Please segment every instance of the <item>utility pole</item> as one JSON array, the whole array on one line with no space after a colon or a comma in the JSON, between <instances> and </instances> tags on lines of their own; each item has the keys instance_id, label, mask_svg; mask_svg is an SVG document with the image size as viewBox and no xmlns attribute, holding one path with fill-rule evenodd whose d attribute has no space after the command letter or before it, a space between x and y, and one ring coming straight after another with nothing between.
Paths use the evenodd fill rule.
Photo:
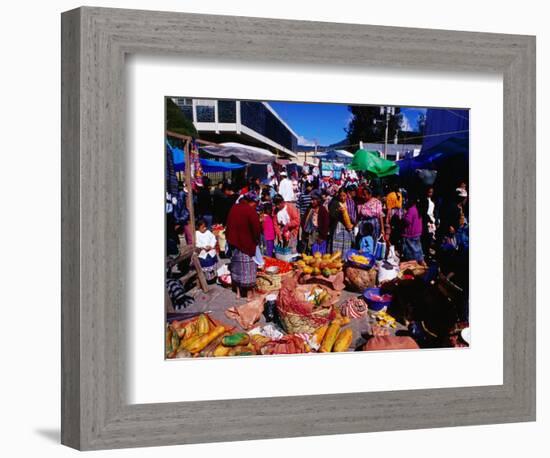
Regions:
<instances>
[{"instance_id":1,"label":"utility pole","mask_svg":"<svg viewBox=\"0 0 550 458\"><path fill-rule=\"evenodd\" d=\"M386 116L385 135L384 154L384 159L388 158L387 157L387 148L388 138L389 122L390 116L389 109L386 108Z\"/></svg>"}]
</instances>

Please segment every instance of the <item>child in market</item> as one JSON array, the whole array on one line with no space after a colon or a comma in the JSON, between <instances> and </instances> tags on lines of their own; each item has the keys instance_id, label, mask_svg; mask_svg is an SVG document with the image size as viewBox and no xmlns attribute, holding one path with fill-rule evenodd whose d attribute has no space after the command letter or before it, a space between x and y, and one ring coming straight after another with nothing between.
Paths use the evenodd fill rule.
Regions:
<instances>
[{"instance_id":1,"label":"child in market","mask_svg":"<svg viewBox=\"0 0 550 458\"><path fill-rule=\"evenodd\" d=\"M362 225L361 233L361 237L359 245L360 251L370 255L374 255L375 246L373 236L374 230L374 226L368 222Z\"/></svg>"},{"instance_id":2,"label":"child in market","mask_svg":"<svg viewBox=\"0 0 550 458\"><path fill-rule=\"evenodd\" d=\"M265 245L265 255L269 257L273 257L275 234L275 223L273 217L273 206L271 202L267 202L263 204L262 209L260 216L261 221L262 225L263 236Z\"/></svg>"},{"instance_id":3,"label":"child in market","mask_svg":"<svg viewBox=\"0 0 550 458\"><path fill-rule=\"evenodd\" d=\"M211 231L207 229L207 222L203 219L199 219L196 224L196 228L195 243L199 261L207 282L211 284L215 282L217 275L216 267L217 269L218 259L215 247L216 247L217 240L215 236Z\"/></svg>"}]
</instances>

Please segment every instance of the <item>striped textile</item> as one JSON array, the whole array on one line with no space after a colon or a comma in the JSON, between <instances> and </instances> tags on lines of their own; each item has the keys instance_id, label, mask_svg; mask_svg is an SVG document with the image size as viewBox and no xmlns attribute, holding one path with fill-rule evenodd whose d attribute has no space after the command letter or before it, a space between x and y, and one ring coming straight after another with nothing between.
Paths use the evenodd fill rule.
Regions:
<instances>
[{"instance_id":1,"label":"striped textile","mask_svg":"<svg viewBox=\"0 0 550 458\"><path fill-rule=\"evenodd\" d=\"M339 251L344 255L348 250L352 248L353 244L353 232L347 230L344 225L339 221L332 237L331 246L331 254Z\"/></svg>"},{"instance_id":2,"label":"striped textile","mask_svg":"<svg viewBox=\"0 0 550 458\"><path fill-rule=\"evenodd\" d=\"M346 207L352 224L356 224L357 220L357 207L355 202L352 198L348 197L346 199Z\"/></svg>"},{"instance_id":3,"label":"striped textile","mask_svg":"<svg viewBox=\"0 0 550 458\"><path fill-rule=\"evenodd\" d=\"M207 255L207 258L199 258L199 262L204 273L205 277L207 281L212 281L216 278L217 274L217 268L218 260L217 256Z\"/></svg>"},{"instance_id":4,"label":"striped textile","mask_svg":"<svg viewBox=\"0 0 550 458\"><path fill-rule=\"evenodd\" d=\"M230 266L232 284L245 288L249 288L256 285L257 265L254 260L254 258L238 250L237 248L233 247L233 251Z\"/></svg>"},{"instance_id":5,"label":"striped textile","mask_svg":"<svg viewBox=\"0 0 550 458\"><path fill-rule=\"evenodd\" d=\"M307 194L306 193L302 193L299 198L298 203L300 214L303 217L310 206L312 198L311 197L311 193Z\"/></svg>"}]
</instances>

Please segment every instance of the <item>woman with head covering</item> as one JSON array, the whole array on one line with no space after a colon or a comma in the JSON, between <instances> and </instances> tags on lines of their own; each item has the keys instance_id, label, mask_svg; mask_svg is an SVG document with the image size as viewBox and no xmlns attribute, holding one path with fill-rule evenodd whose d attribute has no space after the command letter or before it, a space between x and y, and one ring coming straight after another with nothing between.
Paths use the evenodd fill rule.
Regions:
<instances>
[{"instance_id":1,"label":"woman with head covering","mask_svg":"<svg viewBox=\"0 0 550 458\"><path fill-rule=\"evenodd\" d=\"M255 287L256 283L257 265L254 258L260 240L261 228L259 217L256 211L258 196L256 192L249 192L242 196L239 202L232 207L227 218L226 233L227 242L232 246L232 254L230 267L232 283L242 297L247 297L249 291Z\"/></svg>"},{"instance_id":2,"label":"woman with head covering","mask_svg":"<svg viewBox=\"0 0 550 458\"><path fill-rule=\"evenodd\" d=\"M314 253L318 251L325 255L327 249L327 242L329 234L329 214L323 203L321 191L315 190L311 192L311 203L309 208L306 213L302 227L305 244L304 251Z\"/></svg>"}]
</instances>

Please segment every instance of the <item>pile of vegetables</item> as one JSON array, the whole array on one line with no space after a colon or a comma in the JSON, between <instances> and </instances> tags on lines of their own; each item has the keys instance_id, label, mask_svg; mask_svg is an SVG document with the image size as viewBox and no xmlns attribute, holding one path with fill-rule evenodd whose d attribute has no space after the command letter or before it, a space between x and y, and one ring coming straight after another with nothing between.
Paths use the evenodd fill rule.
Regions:
<instances>
[{"instance_id":1,"label":"pile of vegetables","mask_svg":"<svg viewBox=\"0 0 550 458\"><path fill-rule=\"evenodd\" d=\"M194 319L186 321L174 321L166 326L166 354L167 358L176 358L196 356L210 344L224 334L229 328L222 325L218 325L205 314L201 314L200 316Z\"/></svg>"},{"instance_id":2,"label":"pile of vegetables","mask_svg":"<svg viewBox=\"0 0 550 458\"><path fill-rule=\"evenodd\" d=\"M380 311L378 312L372 312L372 315L376 318L377 324L378 326L396 328L397 324L396 323L396 319L385 311Z\"/></svg>"},{"instance_id":3,"label":"pile of vegetables","mask_svg":"<svg viewBox=\"0 0 550 458\"><path fill-rule=\"evenodd\" d=\"M361 265L365 265L365 266L370 264L370 259L364 256L365 255L356 254L352 254L349 259L357 264Z\"/></svg>"},{"instance_id":4,"label":"pile of vegetables","mask_svg":"<svg viewBox=\"0 0 550 458\"><path fill-rule=\"evenodd\" d=\"M278 274L284 274L292 271L293 267L291 263L285 261L270 257L264 256L263 261L264 259L264 270L274 266L279 268Z\"/></svg>"},{"instance_id":5,"label":"pile of vegetables","mask_svg":"<svg viewBox=\"0 0 550 458\"><path fill-rule=\"evenodd\" d=\"M316 275L323 275L324 277L328 277L342 271L343 266L343 262L341 258L341 252L339 251L333 254L325 254L323 255L319 252L314 253L312 256L304 254L301 255L301 260L294 263L295 268L305 274Z\"/></svg>"},{"instance_id":6,"label":"pile of vegetables","mask_svg":"<svg viewBox=\"0 0 550 458\"><path fill-rule=\"evenodd\" d=\"M353 332L351 328L341 329L346 325L350 323L350 318L339 316L330 322L330 324L322 326L316 330L313 336L313 341L320 345L319 350L320 353L335 352L343 352L348 351L353 339Z\"/></svg>"},{"instance_id":7,"label":"pile of vegetables","mask_svg":"<svg viewBox=\"0 0 550 458\"><path fill-rule=\"evenodd\" d=\"M311 290L305 293L305 298L309 303L313 304L313 309L319 307L330 306L331 304L327 302L327 299L330 299L331 297L327 290L319 286L314 286Z\"/></svg>"}]
</instances>

